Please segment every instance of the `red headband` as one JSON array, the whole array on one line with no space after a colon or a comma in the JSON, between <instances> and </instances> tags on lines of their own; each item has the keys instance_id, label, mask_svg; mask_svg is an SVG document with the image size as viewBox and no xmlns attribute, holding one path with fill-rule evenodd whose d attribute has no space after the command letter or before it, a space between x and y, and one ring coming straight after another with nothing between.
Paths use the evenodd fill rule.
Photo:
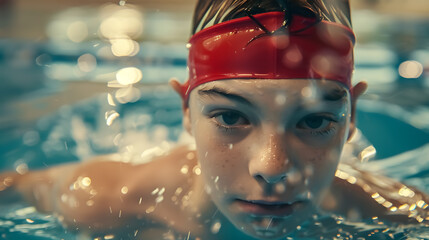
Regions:
<instances>
[{"instance_id":1,"label":"red headband","mask_svg":"<svg viewBox=\"0 0 429 240\"><path fill-rule=\"evenodd\" d=\"M295 15L291 24L286 31L268 35L257 22L271 32L280 28L284 21L284 12L269 12L255 15L256 22L248 16L224 22L202 30L194 35L190 40L188 65L189 69L189 80L183 85L182 92L183 99L187 100L191 91L198 85L212 81L230 79L326 79L340 82L350 89L351 86L351 77L353 69L353 47L355 38L352 30L338 23L323 21L318 22L313 18L307 18Z\"/></svg>"}]
</instances>

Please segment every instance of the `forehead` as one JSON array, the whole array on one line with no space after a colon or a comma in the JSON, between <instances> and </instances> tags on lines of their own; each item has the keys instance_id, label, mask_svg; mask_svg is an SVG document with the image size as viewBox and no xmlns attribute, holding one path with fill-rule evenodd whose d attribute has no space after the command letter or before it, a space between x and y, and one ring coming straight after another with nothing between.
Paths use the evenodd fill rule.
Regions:
<instances>
[{"instance_id":1,"label":"forehead","mask_svg":"<svg viewBox=\"0 0 429 240\"><path fill-rule=\"evenodd\" d=\"M224 93L230 95L237 95L242 97L251 101L270 101L284 97L287 97L289 102L292 101L300 102L308 100L327 101L333 101L343 99L348 99L348 90L341 84L335 81L325 80L297 79L233 79L229 80L224 80L214 81L200 85L192 91L190 98L191 102L193 98L209 95L215 95L220 93Z\"/></svg>"}]
</instances>

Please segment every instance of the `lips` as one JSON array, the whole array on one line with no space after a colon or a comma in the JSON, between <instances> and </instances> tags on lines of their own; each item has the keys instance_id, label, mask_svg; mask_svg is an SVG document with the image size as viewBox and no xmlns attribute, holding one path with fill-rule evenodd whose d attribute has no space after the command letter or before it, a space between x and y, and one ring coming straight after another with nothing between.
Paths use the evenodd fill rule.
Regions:
<instances>
[{"instance_id":1,"label":"lips","mask_svg":"<svg viewBox=\"0 0 429 240\"><path fill-rule=\"evenodd\" d=\"M290 203L286 202L276 201L251 200L245 200L237 199L236 201L240 209L245 212L260 216L272 216L283 217L288 216L293 213L293 209L294 205L298 204L299 202Z\"/></svg>"}]
</instances>

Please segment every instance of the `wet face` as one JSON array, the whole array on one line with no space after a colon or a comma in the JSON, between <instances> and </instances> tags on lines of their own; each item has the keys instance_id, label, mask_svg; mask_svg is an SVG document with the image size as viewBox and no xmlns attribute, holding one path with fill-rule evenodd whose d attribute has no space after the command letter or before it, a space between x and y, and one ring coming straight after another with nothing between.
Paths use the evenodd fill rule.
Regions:
<instances>
[{"instance_id":1,"label":"wet face","mask_svg":"<svg viewBox=\"0 0 429 240\"><path fill-rule=\"evenodd\" d=\"M343 145L347 138L351 114L349 93L336 82L303 80L223 80L204 84L193 90L190 97L189 110L185 116L189 123L188 127L196 140L197 152L206 185L206 189L221 212L238 228L247 234L258 238L275 239L281 237L295 229L313 214L325 191L329 186L335 173Z\"/></svg>"}]
</instances>

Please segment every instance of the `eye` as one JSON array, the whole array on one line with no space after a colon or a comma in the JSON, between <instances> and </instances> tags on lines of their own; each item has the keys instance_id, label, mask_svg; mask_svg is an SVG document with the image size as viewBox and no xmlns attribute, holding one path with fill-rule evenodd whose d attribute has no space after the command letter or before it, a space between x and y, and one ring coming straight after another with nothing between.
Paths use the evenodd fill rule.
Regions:
<instances>
[{"instance_id":1,"label":"eye","mask_svg":"<svg viewBox=\"0 0 429 240\"><path fill-rule=\"evenodd\" d=\"M239 113L234 111L224 111L222 112L216 113L213 117L216 122L220 125L228 128L240 126L249 124L249 121Z\"/></svg>"},{"instance_id":2,"label":"eye","mask_svg":"<svg viewBox=\"0 0 429 240\"><path fill-rule=\"evenodd\" d=\"M320 131L329 130L332 126L332 124L336 121L331 118L327 116L323 115L310 115L305 117L298 122L297 127L301 129L314 130L322 130Z\"/></svg>"}]
</instances>

